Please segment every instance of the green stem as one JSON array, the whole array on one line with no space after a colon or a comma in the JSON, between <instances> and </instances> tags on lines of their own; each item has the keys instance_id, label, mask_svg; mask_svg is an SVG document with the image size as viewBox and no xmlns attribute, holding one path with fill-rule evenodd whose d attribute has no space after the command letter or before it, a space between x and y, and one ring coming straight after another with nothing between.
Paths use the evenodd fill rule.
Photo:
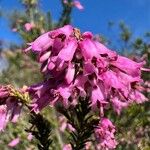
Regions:
<instances>
[{"instance_id":1,"label":"green stem","mask_svg":"<svg viewBox=\"0 0 150 150\"><path fill-rule=\"evenodd\" d=\"M55 129L56 137L58 141L60 148L62 150L64 143L63 145L63 141L59 130L59 125L57 120L59 119L55 119ZM52 116L55 118L57 118L57 114L55 108L53 108L52 111Z\"/></svg>"},{"instance_id":2,"label":"green stem","mask_svg":"<svg viewBox=\"0 0 150 150\"><path fill-rule=\"evenodd\" d=\"M89 101L88 103L88 98L86 99L79 98L79 101L76 107L67 109L61 108L58 109L58 111L64 115L68 120L68 121L75 129L75 131L71 132L70 135L71 135L70 144L72 145L72 149L75 150L83 150L86 142L90 141L90 139L94 131L94 127L98 124L99 120L99 118L93 116L95 115L91 114L91 109Z\"/></svg>"}]
</instances>

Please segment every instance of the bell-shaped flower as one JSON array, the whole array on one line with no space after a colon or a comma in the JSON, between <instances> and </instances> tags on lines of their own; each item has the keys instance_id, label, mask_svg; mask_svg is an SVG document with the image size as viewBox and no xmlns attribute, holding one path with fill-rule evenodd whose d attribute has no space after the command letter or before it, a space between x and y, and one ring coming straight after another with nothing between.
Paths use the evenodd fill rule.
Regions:
<instances>
[{"instance_id":1,"label":"bell-shaped flower","mask_svg":"<svg viewBox=\"0 0 150 150\"><path fill-rule=\"evenodd\" d=\"M118 99L120 98L117 97L113 97L111 100L114 111L117 112L118 115L120 115L120 114L123 109L128 107L129 103L124 101L124 102Z\"/></svg>"},{"instance_id":2,"label":"bell-shaped flower","mask_svg":"<svg viewBox=\"0 0 150 150\"><path fill-rule=\"evenodd\" d=\"M81 51L82 54L85 59L85 61L89 60L90 58L90 60L94 57L99 57L98 49L97 48L95 44L92 40L88 39L85 39L79 43Z\"/></svg>"},{"instance_id":3,"label":"bell-shaped flower","mask_svg":"<svg viewBox=\"0 0 150 150\"><path fill-rule=\"evenodd\" d=\"M116 61L112 61L111 64L112 65L118 68L124 72L126 72L128 74L133 76L134 77L140 76L140 70L143 65L143 63L137 63L134 61L132 61L132 60L122 56L118 56L117 60Z\"/></svg>"},{"instance_id":4,"label":"bell-shaped flower","mask_svg":"<svg viewBox=\"0 0 150 150\"><path fill-rule=\"evenodd\" d=\"M115 129L115 127L110 120L106 118L102 118L98 126L95 130L95 133L97 141L99 144L99 148L102 149L115 149L117 145L117 143L114 137Z\"/></svg>"},{"instance_id":5,"label":"bell-shaped flower","mask_svg":"<svg viewBox=\"0 0 150 150\"><path fill-rule=\"evenodd\" d=\"M70 63L67 70L65 77L65 79L67 83L68 84L69 84L73 81L75 73L75 69L74 65Z\"/></svg>"},{"instance_id":6,"label":"bell-shaped flower","mask_svg":"<svg viewBox=\"0 0 150 150\"><path fill-rule=\"evenodd\" d=\"M22 106L22 103L18 101L15 97L11 95L10 91L10 87L8 86L0 86L0 131L3 131L5 128L8 122L10 121L14 123L16 123L20 114Z\"/></svg>"}]
</instances>

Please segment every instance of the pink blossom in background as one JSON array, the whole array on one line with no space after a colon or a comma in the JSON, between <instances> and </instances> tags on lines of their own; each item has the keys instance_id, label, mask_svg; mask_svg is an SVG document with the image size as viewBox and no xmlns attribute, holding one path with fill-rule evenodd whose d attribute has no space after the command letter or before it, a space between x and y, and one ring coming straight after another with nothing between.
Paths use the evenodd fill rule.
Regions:
<instances>
[{"instance_id":1,"label":"pink blossom in background","mask_svg":"<svg viewBox=\"0 0 150 150\"><path fill-rule=\"evenodd\" d=\"M80 10L83 10L84 8L81 3L77 0L74 0L73 3L74 6Z\"/></svg>"},{"instance_id":2,"label":"pink blossom in background","mask_svg":"<svg viewBox=\"0 0 150 150\"><path fill-rule=\"evenodd\" d=\"M8 86L0 86L0 131L3 131L9 121L14 122L12 123L16 123L21 112L21 110L22 104L15 99L15 98L10 95L10 87Z\"/></svg>"},{"instance_id":3,"label":"pink blossom in background","mask_svg":"<svg viewBox=\"0 0 150 150\"><path fill-rule=\"evenodd\" d=\"M0 108L0 131L3 131L6 126L6 125L8 121L6 118L7 116L7 106L5 105L1 105Z\"/></svg>"},{"instance_id":4,"label":"pink blossom in background","mask_svg":"<svg viewBox=\"0 0 150 150\"><path fill-rule=\"evenodd\" d=\"M58 120L59 119L60 128L59 128L61 132L65 132L66 129L70 131L71 133L71 131L75 131L75 130L72 126L72 125L67 122L67 119L63 116L59 116Z\"/></svg>"},{"instance_id":5,"label":"pink blossom in background","mask_svg":"<svg viewBox=\"0 0 150 150\"><path fill-rule=\"evenodd\" d=\"M112 105L115 112L117 112L117 113L119 116L122 110L123 109L127 107L128 107L129 104L125 102L119 100L118 97L113 97L112 100Z\"/></svg>"},{"instance_id":6,"label":"pink blossom in background","mask_svg":"<svg viewBox=\"0 0 150 150\"><path fill-rule=\"evenodd\" d=\"M63 3L66 4L68 3L68 0L63 0Z\"/></svg>"},{"instance_id":7,"label":"pink blossom in background","mask_svg":"<svg viewBox=\"0 0 150 150\"><path fill-rule=\"evenodd\" d=\"M18 138L16 138L12 140L8 145L10 147L14 147L18 145L20 141L20 139Z\"/></svg>"},{"instance_id":8,"label":"pink blossom in background","mask_svg":"<svg viewBox=\"0 0 150 150\"><path fill-rule=\"evenodd\" d=\"M114 134L116 130L115 131L115 127L110 120L106 118L102 118L99 125L95 130L95 135L98 143L99 143L97 148L99 149L97 150L106 149L115 149L117 144L116 140L115 139Z\"/></svg>"},{"instance_id":9,"label":"pink blossom in background","mask_svg":"<svg viewBox=\"0 0 150 150\"><path fill-rule=\"evenodd\" d=\"M17 28L12 28L12 32L17 32Z\"/></svg>"},{"instance_id":10,"label":"pink blossom in background","mask_svg":"<svg viewBox=\"0 0 150 150\"><path fill-rule=\"evenodd\" d=\"M144 84L145 90L146 92L150 93L150 81L146 81Z\"/></svg>"},{"instance_id":11,"label":"pink blossom in background","mask_svg":"<svg viewBox=\"0 0 150 150\"><path fill-rule=\"evenodd\" d=\"M25 23L24 27L27 32L32 30L35 26L33 23Z\"/></svg>"},{"instance_id":12,"label":"pink blossom in background","mask_svg":"<svg viewBox=\"0 0 150 150\"><path fill-rule=\"evenodd\" d=\"M92 142L86 142L85 145L85 150L90 150L92 145Z\"/></svg>"},{"instance_id":13,"label":"pink blossom in background","mask_svg":"<svg viewBox=\"0 0 150 150\"><path fill-rule=\"evenodd\" d=\"M33 137L32 133L28 133L27 139L30 141L34 138Z\"/></svg>"},{"instance_id":14,"label":"pink blossom in background","mask_svg":"<svg viewBox=\"0 0 150 150\"><path fill-rule=\"evenodd\" d=\"M63 150L72 150L72 148L70 144L67 144L63 146Z\"/></svg>"}]
</instances>

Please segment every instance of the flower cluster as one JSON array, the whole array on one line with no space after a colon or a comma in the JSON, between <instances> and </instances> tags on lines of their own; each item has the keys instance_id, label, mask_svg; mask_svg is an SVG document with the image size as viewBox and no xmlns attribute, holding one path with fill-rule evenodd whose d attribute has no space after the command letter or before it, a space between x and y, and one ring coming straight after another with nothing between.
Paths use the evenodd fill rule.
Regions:
<instances>
[{"instance_id":1,"label":"flower cluster","mask_svg":"<svg viewBox=\"0 0 150 150\"><path fill-rule=\"evenodd\" d=\"M37 38L34 42L28 44L31 45L24 51L26 52L32 49L32 52L37 54L38 61L41 65L41 72L45 75L45 79L42 83L29 87L28 90L33 100L32 109L37 113L46 106L50 104L51 106L58 105L63 105L64 107L75 106L78 102L78 98L82 97L83 99L88 98L91 103L91 107L95 109L92 110L99 110L101 118L104 116L104 110L112 106L115 112L116 111L119 115L124 107L125 108L132 103L141 103L148 100L141 92L142 88L140 84L142 81L140 76L142 67L144 63L140 62L138 63L127 58L119 55L94 39L91 32L84 32L82 35L78 29L74 28L70 25L67 25L63 27L46 33ZM113 138L114 128L110 121L106 119L103 119L100 124L100 128L96 131L102 139L101 141L103 146L115 148L116 143ZM108 142L114 143L112 145L105 144Z\"/></svg>"},{"instance_id":2,"label":"flower cluster","mask_svg":"<svg viewBox=\"0 0 150 150\"><path fill-rule=\"evenodd\" d=\"M98 141L100 144L97 145L97 149L99 150L107 148L110 149L115 149L115 148L117 144L117 141L116 143L114 135L115 131L115 127L109 119L105 118L104 118L102 119L101 120L101 121L99 125L95 130L96 137Z\"/></svg>"},{"instance_id":3,"label":"flower cluster","mask_svg":"<svg viewBox=\"0 0 150 150\"><path fill-rule=\"evenodd\" d=\"M3 131L9 121L13 122L14 123L16 122L18 118L21 111L22 104L13 96L11 94L11 87L9 86L0 86L0 131Z\"/></svg>"},{"instance_id":4,"label":"flower cluster","mask_svg":"<svg viewBox=\"0 0 150 150\"><path fill-rule=\"evenodd\" d=\"M24 51L32 50L33 52L37 54L39 63L41 63L41 70L45 75L46 78L45 81L37 85L31 86L29 89L35 103L35 107L40 110L47 105L50 104L54 105L57 102L62 102L65 107L69 105L76 105L78 97L89 97L92 106L96 107L101 109L101 115L106 105L111 104L116 112L119 114L123 108L134 102L139 103L143 102L147 100L141 92L140 82L142 82L140 75L143 62L137 63L125 57L117 55L117 53L110 50L100 43L92 39L93 37L92 33L88 32L81 34L78 29L76 29L69 25L63 27L46 33L37 38L34 42L30 43L31 46Z\"/></svg>"}]
</instances>

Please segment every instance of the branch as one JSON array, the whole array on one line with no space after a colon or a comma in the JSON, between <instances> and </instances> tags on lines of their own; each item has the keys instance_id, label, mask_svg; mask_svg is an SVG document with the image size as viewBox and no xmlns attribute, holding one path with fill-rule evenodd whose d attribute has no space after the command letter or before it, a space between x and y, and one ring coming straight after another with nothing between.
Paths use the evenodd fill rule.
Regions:
<instances>
[{"instance_id":1,"label":"branch","mask_svg":"<svg viewBox=\"0 0 150 150\"><path fill-rule=\"evenodd\" d=\"M61 0L61 3L63 7L63 10L60 18L58 22L57 27L61 27L65 25L70 23L71 21L71 17L72 7L71 2L72 4L72 0L68 0L67 4L64 4L63 0Z\"/></svg>"},{"instance_id":2,"label":"branch","mask_svg":"<svg viewBox=\"0 0 150 150\"><path fill-rule=\"evenodd\" d=\"M30 116L30 120L28 121L32 124L32 128L31 130L27 130L27 131L32 133L38 141L38 144L37 145L39 150L49 150L50 146L52 143L52 141L50 137L51 133L51 126L49 121L40 114L35 114L33 111Z\"/></svg>"},{"instance_id":3,"label":"branch","mask_svg":"<svg viewBox=\"0 0 150 150\"><path fill-rule=\"evenodd\" d=\"M90 102L89 104L88 99L85 99L79 98L79 103L73 108L66 109L62 108L58 108L58 111L64 115L68 120L68 121L75 129L75 131L73 131L69 134L71 135L70 142L71 146L72 144L72 149L75 150L82 150L84 147L86 142L91 140L90 139L90 138L94 131L94 128L97 124L98 126L99 118L95 118L90 112L91 112Z\"/></svg>"}]
</instances>

